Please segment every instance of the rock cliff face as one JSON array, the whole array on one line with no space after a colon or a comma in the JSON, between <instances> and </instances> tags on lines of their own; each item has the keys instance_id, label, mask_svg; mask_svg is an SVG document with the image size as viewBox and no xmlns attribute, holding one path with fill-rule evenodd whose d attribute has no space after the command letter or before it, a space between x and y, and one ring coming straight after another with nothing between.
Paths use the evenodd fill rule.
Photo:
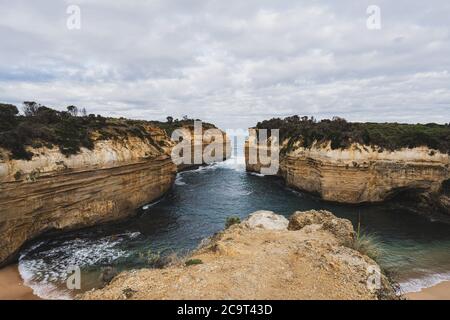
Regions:
<instances>
[{"instance_id":1,"label":"rock cliff face","mask_svg":"<svg viewBox=\"0 0 450 320\"><path fill-rule=\"evenodd\" d=\"M105 288L88 292L80 296L81 299L395 299L396 295L388 279L379 272L380 268L372 259L351 248L355 240L355 233L349 220L335 218L330 212L320 211L296 212L289 221L283 217L267 211L259 211L251 215L249 219L231 227L209 239L185 261L178 262L161 269L144 269L121 273Z\"/></svg>"},{"instance_id":2,"label":"rock cliff face","mask_svg":"<svg viewBox=\"0 0 450 320\"><path fill-rule=\"evenodd\" d=\"M171 187L177 170L170 158L170 144L163 131L153 128L152 133L156 140L166 142L168 146L162 151L136 137L128 137L121 140L98 141L93 150L82 149L79 154L67 157L61 154L57 148L51 149L42 148L32 150L35 155L31 161L17 160L1 160L0 168L0 262L4 261L18 250L24 242L50 230L65 230L89 226L99 223L120 219L132 214L134 209L160 197Z\"/></svg>"},{"instance_id":3,"label":"rock cliff face","mask_svg":"<svg viewBox=\"0 0 450 320\"><path fill-rule=\"evenodd\" d=\"M0 264L7 262L26 241L52 230L67 230L91 226L96 224L125 218L135 213L135 209L164 195L171 187L175 179L177 169L185 169L189 166L177 166L172 162L171 153L174 143L169 139L164 131L157 127L147 127L153 142L133 136L125 136L117 139L96 141L94 150L82 149L80 153L67 157L62 154L58 148L49 149L44 147L37 149L30 149L34 155L31 161L8 159L6 151L0 159ZM208 144L204 142L203 147Z\"/></svg>"},{"instance_id":4,"label":"rock cliff face","mask_svg":"<svg viewBox=\"0 0 450 320\"><path fill-rule=\"evenodd\" d=\"M402 192L413 190L435 194L440 192L445 181L450 178L449 163L449 155L423 147L411 149L402 149L395 151L378 150L371 147L355 144L346 149L339 149L333 150L329 145L314 145L310 148L299 148L280 156L280 164L278 174L284 178L288 186L316 194L325 200L346 203L378 202L386 200ZM246 148L246 170L259 172L262 168L260 163L250 164L248 154L252 149L258 150L266 147L251 144L247 141Z\"/></svg>"}]
</instances>

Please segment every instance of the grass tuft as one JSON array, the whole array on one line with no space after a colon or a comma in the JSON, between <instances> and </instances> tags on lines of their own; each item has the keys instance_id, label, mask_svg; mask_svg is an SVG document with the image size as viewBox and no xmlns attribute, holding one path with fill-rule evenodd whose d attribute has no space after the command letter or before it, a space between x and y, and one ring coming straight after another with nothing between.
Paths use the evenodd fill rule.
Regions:
<instances>
[{"instance_id":1,"label":"grass tuft","mask_svg":"<svg viewBox=\"0 0 450 320\"><path fill-rule=\"evenodd\" d=\"M379 258L383 255L384 251L382 248L382 242L378 236L372 233L366 233L361 230L361 216L359 212L358 217L358 222L356 234L356 238L353 244L353 249L369 257L374 261L379 262Z\"/></svg>"},{"instance_id":2,"label":"grass tuft","mask_svg":"<svg viewBox=\"0 0 450 320\"><path fill-rule=\"evenodd\" d=\"M186 261L185 264L186 266L190 266L195 265L203 264L203 261L200 259L190 259Z\"/></svg>"},{"instance_id":3,"label":"grass tuft","mask_svg":"<svg viewBox=\"0 0 450 320\"><path fill-rule=\"evenodd\" d=\"M231 216L226 219L225 228L227 229L232 226L232 225L241 223L241 219L237 216Z\"/></svg>"}]
</instances>

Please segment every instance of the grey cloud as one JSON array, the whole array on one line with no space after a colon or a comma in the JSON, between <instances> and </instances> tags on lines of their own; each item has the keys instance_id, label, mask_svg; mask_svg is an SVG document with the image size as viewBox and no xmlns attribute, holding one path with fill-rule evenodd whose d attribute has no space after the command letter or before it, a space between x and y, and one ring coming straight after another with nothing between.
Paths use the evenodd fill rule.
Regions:
<instances>
[{"instance_id":1,"label":"grey cloud","mask_svg":"<svg viewBox=\"0 0 450 320\"><path fill-rule=\"evenodd\" d=\"M360 121L448 122L450 117L450 28L448 20L450 5L446 0L434 0L424 5L422 1L377 1L382 11L382 30L372 31L366 29L366 9L373 1L271 1L267 0L229 1L176 1L162 0L146 1L78 1L82 15L82 30L70 31L65 27L67 6L73 2L35 1L0 1L2 16L0 22L0 100L15 103L25 100L34 100L53 106L75 104L86 107L90 112L147 119L164 119L169 114L179 118L185 114L217 123L225 128L247 127L259 120L275 116L287 116L295 113L326 117L337 115Z\"/></svg>"}]
</instances>

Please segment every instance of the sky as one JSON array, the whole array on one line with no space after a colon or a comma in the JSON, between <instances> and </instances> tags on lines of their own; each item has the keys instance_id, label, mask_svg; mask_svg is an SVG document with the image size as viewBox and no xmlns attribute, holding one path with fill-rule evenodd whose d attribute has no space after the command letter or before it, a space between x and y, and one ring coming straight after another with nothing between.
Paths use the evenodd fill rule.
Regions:
<instances>
[{"instance_id":1,"label":"sky","mask_svg":"<svg viewBox=\"0 0 450 320\"><path fill-rule=\"evenodd\" d=\"M352 121L439 122L450 123L450 0L369 0L340 1L262 0L160 0L140 1L136 0L22 1L0 0L0 101L20 105L24 101L34 101L58 109L73 105L107 116L163 121L169 115L179 119L184 115L215 123L223 129L247 128L262 120L274 117L284 117L295 114L313 116L319 119L340 116ZM369 5L376 5L380 10L377 28L368 28L367 21L373 18L373 11L367 12ZM69 10L71 5L76 5L80 13Z\"/></svg>"}]
</instances>

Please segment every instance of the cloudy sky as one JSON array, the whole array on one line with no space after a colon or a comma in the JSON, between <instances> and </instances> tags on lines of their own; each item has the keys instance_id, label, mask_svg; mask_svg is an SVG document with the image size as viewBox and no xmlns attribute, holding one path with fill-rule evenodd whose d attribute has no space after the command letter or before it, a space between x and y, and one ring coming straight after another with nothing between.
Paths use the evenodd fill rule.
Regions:
<instances>
[{"instance_id":1,"label":"cloudy sky","mask_svg":"<svg viewBox=\"0 0 450 320\"><path fill-rule=\"evenodd\" d=\"M339 1L261 0L150 0L145 2L136 0L21 1L0 0L0 101L18 104L28 99L57 108L73 104L104 115L163 120L168 114L178 118L184 115L213 122L224 128L246 128L261 120L276 116L282 117L294 114L312 115L318 118L339 116L358 121L450 122L450 2L446 0L370 0ZM369 5L377 5L381 10L381 30L368 30L366 23L369 16L366 11ZM81 9L81 29L67 29L67 7L74 4Z\"/></svg>"}]
</instances>

